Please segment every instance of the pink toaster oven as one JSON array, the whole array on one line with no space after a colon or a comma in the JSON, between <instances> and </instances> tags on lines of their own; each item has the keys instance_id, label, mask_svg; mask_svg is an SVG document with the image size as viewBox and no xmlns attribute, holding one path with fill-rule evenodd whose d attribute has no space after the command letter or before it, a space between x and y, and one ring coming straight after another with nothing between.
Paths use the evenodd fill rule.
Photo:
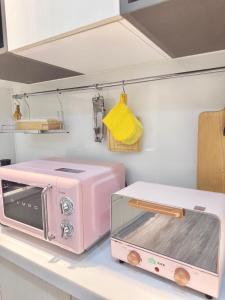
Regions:
<instances>
[{"instance_id":1,"label":"pink toaster oven","mask_svg":"<svg viewBox=\"0 0 225 300\"><path fill-rule=\"evenodd\" d=\"M137 182L112 195L112 229L111 242L112 256L118 259L122 262L126 262L130 264L171 280L182 286L186 286L206 294L208 298L213 297L218 297L224 273L225 253L225 194L154 184L143 182Z\"/></svg>"},{"instance_id":2,"label":"pink toaster oven","mask_svg":"<svg viewBox=\"0 0 225 300\"><path fill-rule=\"evenodd\" d=\"M38 238L45 240L77 254L82 253L108 232L110 228L110 202L111 194L124 187L125 181L125 174L123 165L119 164L101 163L91 163L71 161L61 161L57 159L55 160L39 160L26 162L0 168L0 223L14 228Z\"/></svg>"}]
</instances>

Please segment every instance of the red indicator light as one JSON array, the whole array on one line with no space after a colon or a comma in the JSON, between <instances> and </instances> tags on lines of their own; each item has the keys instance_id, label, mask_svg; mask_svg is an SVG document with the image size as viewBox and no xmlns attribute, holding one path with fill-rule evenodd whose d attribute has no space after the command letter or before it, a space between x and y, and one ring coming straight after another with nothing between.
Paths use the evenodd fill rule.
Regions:
<instances>
[{"instance_id":1,"label":"red indicator light","mask_svg":"<svg viewBox=\"0 0 225 300\"><path fill-rule=\"evenodd\" d=\"M157 267L155 267L155 271L158 272L159 272L159 268Z\"/></svg>"}]
</instances>

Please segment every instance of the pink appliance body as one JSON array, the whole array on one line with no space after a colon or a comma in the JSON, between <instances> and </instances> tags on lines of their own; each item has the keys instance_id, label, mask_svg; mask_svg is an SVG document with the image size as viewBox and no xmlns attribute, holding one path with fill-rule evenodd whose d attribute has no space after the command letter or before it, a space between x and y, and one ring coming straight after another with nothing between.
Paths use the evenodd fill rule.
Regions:
<instances>
[{"instance_id":1,"label":"pink appliance body","mask_svg":"<svg viewBox=\"0 0 225 300\"><path fill-rule=\"evenodd\" d=\"M143 182L137 182L119 191L112 196L111 247L111 252L113 257L125 262L130 263L129 258L130 253L135 253L139 260L135 262L135 266L176 282L175 277L176 270L182 269L189 276L189 280L183 285L213 297L218 297L224 272L225 242L225 195L217 193L181 188ZM156 204L164 205L169 207L186 209L190 211L194 211L199 210L199 213L211 216L218 220L219 228L219 236L217 264L216 272L212 272L180 260L175 259L136 245L126 241L121 238L117 238L117 234L113 232L116 223L119 224L120 230L124 230L121 225L123 217L129 221L129 226L132 226L132 218L135 220L134 213L132 217L130 212L124 217L122 211L116 213L119 201L123 202L122 205L126 211L126 199L134 199ZM151 235L151 230L149 229L148 234ZM201 257L201 252L197 254Z\"/></svg>"},{"instance_id":2,"label":"pink appliance body","mask_svg":"<svg viewBox=\"0 0 225 300\"><path fill-rule=\"evenodd\" d=\"M124 168L121 164L76 162L77 161L64 161L56 159L54 160L42 160L26 162L0 168L0 223L19 230L23 232L47 241L77 254L82 253L108 232L110 228L110 200L111 194L124 187L125 183L125 175ZM6 213L4 203L3 182L17 183L23 186L16 189L16 194L13 190L7 193L7 187L5 194L9 206L13 205L15 215L15 205L20 206L20 219L9 217ZM29 215L29 208L35 217L34 209L39 210L39 228L29 225L21 219L21 212L24 208ZM30 201L26 200L31 190L35 197L36 189L41 196L41 201L38 193L38 204L32 204L32 196L30 196ZM26 193L25 199L17 199L17 194Z\"/></svg>"}]
</instances>

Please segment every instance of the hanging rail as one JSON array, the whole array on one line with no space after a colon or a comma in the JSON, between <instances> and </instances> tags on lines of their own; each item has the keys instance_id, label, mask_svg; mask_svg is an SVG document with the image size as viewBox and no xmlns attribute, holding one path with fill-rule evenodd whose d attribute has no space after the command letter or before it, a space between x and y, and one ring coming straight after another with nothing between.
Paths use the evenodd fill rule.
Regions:
<instances>
[{"instance_id":1,"label":"hanging rail","mask_svg":"<svg viewBox=\"0 0 225 300\"><path fill-rule=\"evenodd\" d=\"M25 97L42 95L47 94L57 93L72 92L76 91L93 90L101 90L105 88L116 87L120 86L137 84L142 83L154 81L158 81L163 80L175 78L186 77L199 75L210 74L216 73L225 72L225 66L222 67L218 67L203 69L188 71L172 73L170 73L162 75L150 76L139 78L111 82L95 84L81 86L68 88L56 89L49 90L29 93L17 94L13 95L14 100L15 99L21 99Z\"/></svg>"}]
</instances>

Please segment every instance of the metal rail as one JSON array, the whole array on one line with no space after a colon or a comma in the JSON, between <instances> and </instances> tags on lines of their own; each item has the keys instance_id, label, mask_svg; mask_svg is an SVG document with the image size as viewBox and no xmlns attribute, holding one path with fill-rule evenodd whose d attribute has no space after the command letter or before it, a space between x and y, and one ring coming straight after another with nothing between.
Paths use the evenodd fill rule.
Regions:
<instances>
[{"instance_id":1,"label":"metal rail","mask_svg":"<svg viewBox=\"0 0 225 300\"><path fill-rule=\"evenodd\" d=\"M185 77L201 75L208 74L212 74L216 73L225 72L225 66L221 66L223 67L216 67L204 69L200 69L196 70L180 72L164 74L164 75L149 76L145 77L112 82L100 83L93 84L68 88L55 89L29 93L17 94L13 95L14 100L15 99L21 99L25 97L42 95L56 93L72 92L88 90L101 90L107 88L136 84L155 81L165 80L169 79Z\"/></svg>"}]
</instances>

